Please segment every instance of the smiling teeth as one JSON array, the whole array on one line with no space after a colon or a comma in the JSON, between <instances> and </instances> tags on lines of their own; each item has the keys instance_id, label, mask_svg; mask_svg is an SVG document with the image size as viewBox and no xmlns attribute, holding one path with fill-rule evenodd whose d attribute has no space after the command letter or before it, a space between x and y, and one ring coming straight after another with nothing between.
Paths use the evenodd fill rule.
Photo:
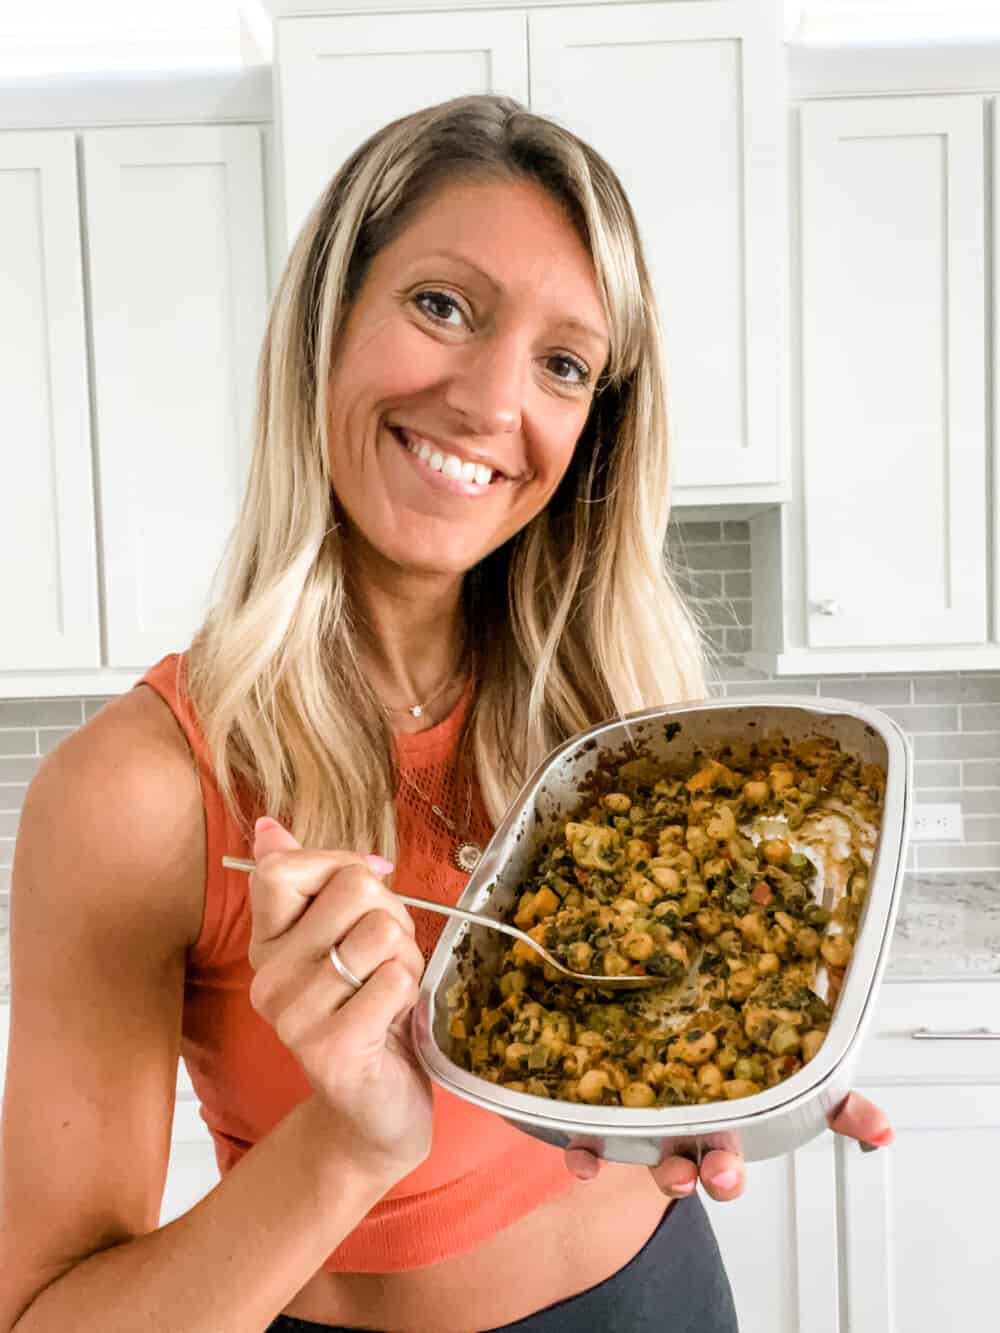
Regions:
<instances>
[{"instance_id":1,"label":"smiling teeth","mask_svg":"<svg viewBox=\"0 0 1000 1333\"><path fill-rule=\"evenodd\" d=\"M493 477L493 470L485 465L461 460L456 456L444 453L419 438L399 428L407 448L435 471L441 472L444 476L485 487L490 483Z\"/></svg>"}]
</instances>

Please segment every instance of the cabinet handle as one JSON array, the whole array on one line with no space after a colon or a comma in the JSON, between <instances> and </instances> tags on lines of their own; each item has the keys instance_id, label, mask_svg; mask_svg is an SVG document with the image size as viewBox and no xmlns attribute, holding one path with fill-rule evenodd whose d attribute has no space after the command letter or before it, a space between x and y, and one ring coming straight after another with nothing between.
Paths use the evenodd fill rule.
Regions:
<instances>
[{"instance_id":1,"label":"cabinet handle","mask_svg":"<svg viewBox=\"0 0 1000 1333\"><path fill-rule=\"evenodd\" d=\"M840 609L839 603L836 599L829 598L820 600L820 601L814 604L814 609L820 614L826 616L834 616L838 614Z\"/></svg>"},{"instance_id":2,"label":"cabinet handle","mask_svg":"<svg viewBox=\"0 0 1000 1333\"><path fill-rule=\"evenodd\" d=\"M1000 1040L1000 1032L992 1031L984 1027L955 1031L936 1031L924 1027L913 1030L910 1035L913 1039L924 1040Z\"/></svg>"}]
</instances>

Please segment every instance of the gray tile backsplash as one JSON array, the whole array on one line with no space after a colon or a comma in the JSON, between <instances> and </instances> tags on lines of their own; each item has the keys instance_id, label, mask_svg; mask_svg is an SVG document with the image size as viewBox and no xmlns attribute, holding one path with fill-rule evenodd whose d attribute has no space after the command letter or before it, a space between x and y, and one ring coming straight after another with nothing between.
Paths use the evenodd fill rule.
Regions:
<instances>
[{"instance_id":1,"label":"gray tile backsplash","mask_svg":"<svg viewBox=\"0 0 1000 1333\"><path fill-rule=\"evenodd\" d=\"M916 783L920 801L932 802L958 801L963 809L964 837L962 843L923 843L910 849L910 868L925 871L1000 869L1000 673L958 673L914 676L896 675L772 678L743 664L752 616L749 527L745 522L674 523L670 533L670 547L679 581L721 658L709 686L714 696L792 692L851 699L885 708L914 739ZM27 786L42 757L106 702L103 698L0 701L0 900L9 890L11 863L18 818Z\"/></svg>"}]
</instances>

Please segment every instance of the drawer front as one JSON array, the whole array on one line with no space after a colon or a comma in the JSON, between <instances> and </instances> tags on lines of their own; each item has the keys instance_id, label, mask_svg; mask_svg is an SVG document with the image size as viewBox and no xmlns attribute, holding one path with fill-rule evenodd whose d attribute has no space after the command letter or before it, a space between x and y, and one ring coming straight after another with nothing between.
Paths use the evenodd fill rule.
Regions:
<instances>
[{"instance_id":1,"label":"drawer front","mask_svg":"<svg viewBox=\"0 0 1000 1333\"><path fill-rule=\"evenodd\" d=\"M951 982L923 981L911 983L886 982L880 989L877 1006L860 1054L854 1080L860 1084L895 1079L918 1082L1000 1082L1000 976L996 981L986 980Z\"/></svg>"}]
</instances>

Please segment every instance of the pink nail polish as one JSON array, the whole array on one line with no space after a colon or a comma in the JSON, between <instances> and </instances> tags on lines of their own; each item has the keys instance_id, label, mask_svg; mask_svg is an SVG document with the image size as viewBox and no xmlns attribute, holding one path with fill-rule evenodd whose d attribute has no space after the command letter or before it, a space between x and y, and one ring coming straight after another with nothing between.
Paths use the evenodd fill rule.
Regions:
<instances>
[{"instance_id":1,"label":"pink nail polish","mask_svg":"<svg viewBox=\"0 0 1000 1333\"><path fill-rule=\"evenodd\" d=\"M720 1173L713 1177L711 1183L714 1188L725 1191L730 1190L738 1186L740 1182L740 1174L734 1170L728 1170Z\"/></svg>"},{"instance_id":2,"label":"pink nail polish","mask_svg":"<svg viewBox=\"0 0 1000 1333\"><path fill-rule=\"evenodd\" d=\"M376 875L383 876L390 873L395 869L394 864L386 859L376 854L372 854L365 857L365 861Z\"/></svg>"},{"instance_id":3,"label":"pink nail polish","mask_svg":"<svg viewBox=\"0 0 1000 1333\"><path fill-rule=\"evenodd\" d=\"M694 1190L696 1186L696 1181L689 1181L672 1185L670 1188L671 1193L676 1196L685 1197L691 1194Z\"/></svg>"},{"instance_id":4,"label":"pink nail polish","mask_svg":"<svg viewBox=\"0 0 1000 1333\"><path fill-rule=\"evenodd\" d=\"M278 822L269 816L262 816L256 820L254 828L255 834L265 831L269 828L274 827L281 827Z\"/></svg>"},{"instance_id":5,"label":"pink nail polish","mask_svg":"<svg viewBox=\"0 0 1000 1333\"><path fill-rule=\"evenodd\" d=\"M894 1138L894 1132L889 1126L875 1134L869 1136L868 1141L878 1146L885 1146L892 1142Z\"/></svg>"}]
</instances>

